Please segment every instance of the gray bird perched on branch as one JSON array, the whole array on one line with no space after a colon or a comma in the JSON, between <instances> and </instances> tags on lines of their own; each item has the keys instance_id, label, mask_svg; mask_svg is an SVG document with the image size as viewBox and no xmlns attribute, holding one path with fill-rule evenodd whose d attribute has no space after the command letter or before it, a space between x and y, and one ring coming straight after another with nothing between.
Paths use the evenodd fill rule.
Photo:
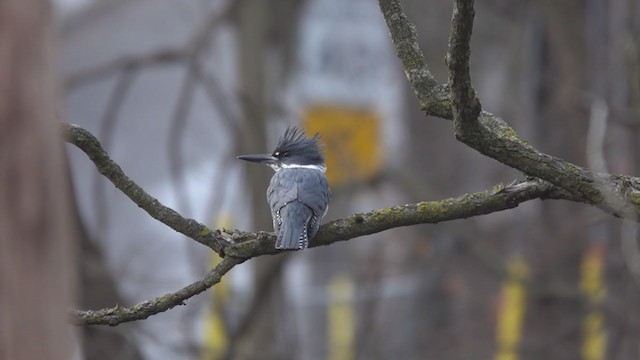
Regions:
<instances>
[{"instance_id":1,"label":"gray bird perched on branch","mask_svg":"<svg viewBox=\"0 0 640 360\"><path fill-rule=\"evenodd\" d=\"M238 156L238 159L265 164L275 170L267 191L267 200L270 206L274 229L277 239L275 247L279 249L305 249L318 232L320 221L326 213L331 194L325 173L326 167L321 145L318 134L310 138L306 136L304 131L296 127L290 126L285 131L272 154L246 155Z\"/></svg>"}]
</instances>

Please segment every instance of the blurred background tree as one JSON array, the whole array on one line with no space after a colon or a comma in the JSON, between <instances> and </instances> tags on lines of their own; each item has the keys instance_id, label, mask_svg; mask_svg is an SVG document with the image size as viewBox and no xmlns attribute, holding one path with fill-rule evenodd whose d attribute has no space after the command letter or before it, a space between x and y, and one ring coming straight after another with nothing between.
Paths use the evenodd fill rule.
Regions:
<instances>
[{"instance_id":1,"label":"blurred background tree","mask_svg":"<svg viewBox=\"0 0 640 360\"><path fill-rule=\"evenodd\" d=\"M0 149L0 280L0 359L69 359L77 352L74 346L74 330L69 328L67 312L75 296L75 280L76 244L78 228L68 174L68 165L57 125L58 97L53 8L48 2L8 0L0 3Z\"/></svg>"}]
</instances>

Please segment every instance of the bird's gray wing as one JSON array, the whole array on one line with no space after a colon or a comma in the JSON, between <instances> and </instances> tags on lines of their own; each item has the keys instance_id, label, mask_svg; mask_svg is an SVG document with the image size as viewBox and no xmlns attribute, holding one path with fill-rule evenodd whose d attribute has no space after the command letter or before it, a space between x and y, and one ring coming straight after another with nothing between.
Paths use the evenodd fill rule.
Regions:
<instances>
[{"instance_id":1,"label":"bird's gray wing","mask_svg":"<svg viewBox=\"0 0 640 360\"><path fill-rule=\"evenodd\" d=\"M280 209L288 203L297 199L297 188L293 181L289 181L289 178L282 170L275 173L271 179L270 184L267 190L267 200L269 204L273 222L274 233L278 234L280 230L281 218Z\"/></svg>"},{"instance_id":2,"label":"bird's gray wing","mask_svg":"<svg viewBox=\"0 0 640 360\"><path fill-rule=\"evenodd\" d=\"M319 228L321 220L326 213L331 194L329 188L327 179L324 173L316 170L306 169L302 176L303 180L298 184L298 199L313 211L313 216L310 218L308 228L308 235L309 239L314 238Z\"/></svg>"},{"instance_id":3,"label":"bird's gray wing","mask_svg":"<svg viewBox=\"0 0 640 360\"><path fill-rule=\"evenodd\" d=\"M303 169L306 170L298 176L298 189L297 193L298 199L313 210L319 221L325 214L331 195L328 184L327 178L323 172L311 169Z\"/></svg>"}]
</instances>

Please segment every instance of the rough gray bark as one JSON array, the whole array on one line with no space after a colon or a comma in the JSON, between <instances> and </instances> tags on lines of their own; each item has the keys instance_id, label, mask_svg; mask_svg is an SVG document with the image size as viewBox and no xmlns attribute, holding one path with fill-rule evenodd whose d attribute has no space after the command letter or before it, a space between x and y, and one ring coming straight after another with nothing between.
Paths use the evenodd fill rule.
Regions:
<instances>
[{"instance_id":1,"label":"rough gray bark","mask_svg":"<svg viewBox=\"0 0 640 360\"><path fill-rule=\"evenodd\" d=\"M470 53L469 43L471 36L474 11L472 1L456 1L447 57L450 72L449 83L444 85L438 84L430 73L418 44L414 25L410 23L397 0L380 0L379 3L390 30L391 37L408 78L426 114L454 121L457 139L481 153L528 175L545 180L574 195L577 201L598 207L607 213L637 221L640 216L640 179L635 177L600 173L593 172L564 160L541 152L519 137L517 133L500 118L490 113L483 111L472 87L468 64Z\"/></svg>"}]
</instances>

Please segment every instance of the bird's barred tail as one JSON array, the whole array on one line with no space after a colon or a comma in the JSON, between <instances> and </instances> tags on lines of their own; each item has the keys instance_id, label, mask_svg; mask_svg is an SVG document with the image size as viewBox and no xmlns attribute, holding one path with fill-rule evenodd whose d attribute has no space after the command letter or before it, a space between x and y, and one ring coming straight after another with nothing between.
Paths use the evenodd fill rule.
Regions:
<instances>
[{"instance_id":1,"label":"bird's barred tail","mask_svg":"<svg viewBox=\"0 0 640 360\"><path fill-rule=\"evenodd\" d=\"M278 249L303 249L307 248L309 243L308 232L308 227L309 221L313 215L313 211L308 207L302 203L297 201L293 201L283 207L280 211L281 218L286 220L282 222L278 233L275 247Z\"/></svg>"}]
</instances>

